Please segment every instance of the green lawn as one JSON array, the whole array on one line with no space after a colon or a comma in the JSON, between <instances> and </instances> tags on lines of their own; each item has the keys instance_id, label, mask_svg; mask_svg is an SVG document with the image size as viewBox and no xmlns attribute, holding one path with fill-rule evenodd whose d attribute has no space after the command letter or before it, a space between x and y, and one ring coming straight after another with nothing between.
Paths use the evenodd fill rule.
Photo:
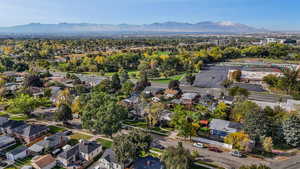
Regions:
<instances>
[{"instance_id":1,"label":"green lawn","mask_svg":"<svg viewBox=\"0 0 300 169\"><path fill-rule=\"evenodd\" d=\"M10 115L10 119L13 120L20 121L24 121L28 119L28 116L26 115L20 114L16 114L18 115Z\"/></svg>"},{"instance_id":2,"label":"green lawn","mask_svg":"<svg viewBox=\"0 0 300 169\"><path fill-rule=\"evenodd\" d=\"M0 112L0 116L3 116L8 114L4 112Z\"/></svg>"},{"instance_id":3,"label":"green lawn","mask_svg":"<svg viewBox=\"0 0 300 169\"><path fill-rule=\"evenodd\" d=\"M48 126L50 130L49 132L53 134L58 133L56 132L61 132L65 131L65 129L60 127L54 126Z\"/></svg>"},{"instance_id":4,"label":"green lawn","mask_svg":"<svg viewBox=\"0 0 300 169\"><path fill-rule=\"evenodd\" d=\"M100 138L99 137L96 141L102 145L104 147L102 148L108 149L106 148L111 148L112 146L112 141Z\"/></svg>"},{"instance_id":5,"label":"green lawn","mask_svg":"<svg viewBox=\"0 0 300 169\"><path fill-rule=\"evenodd\" d=\"M152 128L148 128L147 123L143 121L125 121L124 124L130 125L135 127L144 128L142 129L147 129L159 132L167 135L168 133L169 135L170 130L165 128L157 127Z\"/></svg>"},{"instance_id":6,"label":"green lawn","mask_svg":"<svg viewBox=\"0 0 300 169\"><path fill-rule=\"evenodd\" d=\"M183 78L184 74L181 74L177 75L171 76L167 78L152 79L152 80L150 81L164 84L168 84L171 80L179 80Z\"/></svg>"},{"instance_id":7,"label":"green lawn","mask_svg":"<svg viewBox=\"0 0 300 169\"><path fill-rule=\"evenodd\" d=\"M83 139L84 140L88 140L92 138L92 136L87 135L79 133L74 133L74 134L70 136L70 139L78 140Z\"/></svg>"}]
</instances>

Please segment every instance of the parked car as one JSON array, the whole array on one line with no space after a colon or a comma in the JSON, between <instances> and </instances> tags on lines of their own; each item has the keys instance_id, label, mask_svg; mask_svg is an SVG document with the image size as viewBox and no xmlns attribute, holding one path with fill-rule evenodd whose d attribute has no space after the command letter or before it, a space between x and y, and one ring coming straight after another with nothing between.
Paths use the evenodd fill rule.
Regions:
<instances>
[{"instance_id":1,"label":"parked car","mask_svg":"<svg viewBox=\"0 0 300 169\"><path fill-rule=\"evenodd\" d=\"M215 152L220 153L224 152L223 151L216 147L209 147L209 150Z\"/></svg>"},{"instance_id":2,"label":"parked car","mask_svg":"<svg viewBox=\"0 0 300 169\"><path fill-rule=\"evenodd\" d=\"M8 164L5 162L0 162L0 168L5 168Z\"/></svg>"},{"instance_id":3,"label":"parked car","mask_svg":"<svg viewBox=\"0 0 300 169\"><path fill-rule=\"evenodd\" d=\"M202 143L194 143L193 146L199 148L205 148L205 145Z\"/></svg>"},{"instance_id":4,"label":"parked car","mask_svg":"<svg viewBox=\"0 0 300 169\"><path fill-rule=\"evenodd\" d=\"M166 148L162 145L158 143L153 143L151 147L160 149L164 149Z\"/></svg>"},{"instance_id":5,"label":"parked car","mask_svg":"<svg viewBox=\"0 0 300 169\"><path fill-rule=\"evenodd\" d=\"M243 158L243 155L240 151L236 150L233 151L229 153L232 154L230 155L241 158L242 156Z\"/></svg>"},{"instance_id":6,"label":"parked car","mask_svg":"<svg viewBox=\"0 0 300 169\"><path fill-rule=\"evenodd\" d=\"M64 134L67 136L71 135L72 133L73 135L73 132L69 130L65 131L64 130Z\"/></svg>"},{"instance_id":7,"label":"parked car","mask_svg":"<svg viewBox=\"0 0 300 169\"><path fill-rule=\"evenodd\" d=\"M62 150L59 148L57 149L55 149L55 150L50 153L55 156L59 154Z\"/></svg>"}]
</instances>

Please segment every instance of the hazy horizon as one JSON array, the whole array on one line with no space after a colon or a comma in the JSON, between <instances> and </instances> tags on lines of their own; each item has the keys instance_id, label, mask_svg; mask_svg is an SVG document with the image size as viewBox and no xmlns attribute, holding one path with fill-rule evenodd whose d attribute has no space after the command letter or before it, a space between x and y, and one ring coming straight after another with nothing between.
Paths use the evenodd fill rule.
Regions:
<instances>
[{"instance_id":1,"label":"hazy horizon","mask_svg":"<svg viewBox=\"0 0 300 169\"><path fill-rule=\"evenodd\" d=\"M263 28L273 30L300 30L300 23L298 20L300 13L297 8L300 4L298 0L287 0L283 2L279 0L200 0L125 0L127 1L117 0L104 1L100 0L91 0L84 2L81 0L53 0L49 1L31 0L10 0L8 1L2 0L0 8L0 17L3 18L0 27L6 27L18 25L22 25L32 23L55 24L60 23L82 23L105 24L149 24L159 22L165 22L169 21L195 23L206 21L211 21L215 22L222 21L227 21L244 24L250 26L258 28Z\"/></svg>"}]
</instances>

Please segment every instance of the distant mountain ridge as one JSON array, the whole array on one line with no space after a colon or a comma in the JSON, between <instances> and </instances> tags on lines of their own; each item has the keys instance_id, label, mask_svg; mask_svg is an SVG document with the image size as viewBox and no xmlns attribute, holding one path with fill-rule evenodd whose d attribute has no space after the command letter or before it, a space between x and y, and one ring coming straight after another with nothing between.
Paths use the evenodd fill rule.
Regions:
<instances>
[{"instance_id":1,"label":"distant mountain ridge","mask_svg":"<svg viewBox=\"0 0 300 169\"><path fill-rule=\"evenodd\" d=\"M247 33L268 32L264 29L260 29L248 26L243 24L230 22L227 21L223 22L216 22L208 21L196 23L172 22L168 22L158 23L138 25L126 24L120 24L116 25L110 24L102 24L80 23L68 23L50 24L32 23L24 25L20 25L8 27L0 27L0 33L18 33L22 34L31 33L77 33L86 32L93 33L116 32L163 32L185 32L202 33L206 32L215 33Z\"/></svg>"}]
</instances>

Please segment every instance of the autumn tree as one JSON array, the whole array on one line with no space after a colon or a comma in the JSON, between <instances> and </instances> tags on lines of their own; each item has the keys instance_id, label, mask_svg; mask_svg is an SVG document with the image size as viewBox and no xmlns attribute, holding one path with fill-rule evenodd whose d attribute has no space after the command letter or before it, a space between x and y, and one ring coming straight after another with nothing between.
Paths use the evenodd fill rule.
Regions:
<instances>
[{"instance_id":1,"label":"autumn tree","mask_svg":"<svg viewBox=\"0 0 300 169\"><path fill-rule=\"evenodd\" d=\"M192 165L192 157L189 151L190 150L185 149L180 141L176 147L171 146L166 149L165 149L161 156L161 159L165 165L167 169L190 169Z\"/></svg>"},{"instance_id":2,"label":"autumn tree","mask_svg":"<svg viewBox=\"0 0 300 169\"><path fill-rule=\"evenodd\" d=\"M250 139L249 135L243 132L234 132L236 133L232 133L228 135L224 138L224 142L228 144L231 144L235 150L236 149L243 151L246 150L247 146L250 141Z\"/></svg>"}]
</instances>

